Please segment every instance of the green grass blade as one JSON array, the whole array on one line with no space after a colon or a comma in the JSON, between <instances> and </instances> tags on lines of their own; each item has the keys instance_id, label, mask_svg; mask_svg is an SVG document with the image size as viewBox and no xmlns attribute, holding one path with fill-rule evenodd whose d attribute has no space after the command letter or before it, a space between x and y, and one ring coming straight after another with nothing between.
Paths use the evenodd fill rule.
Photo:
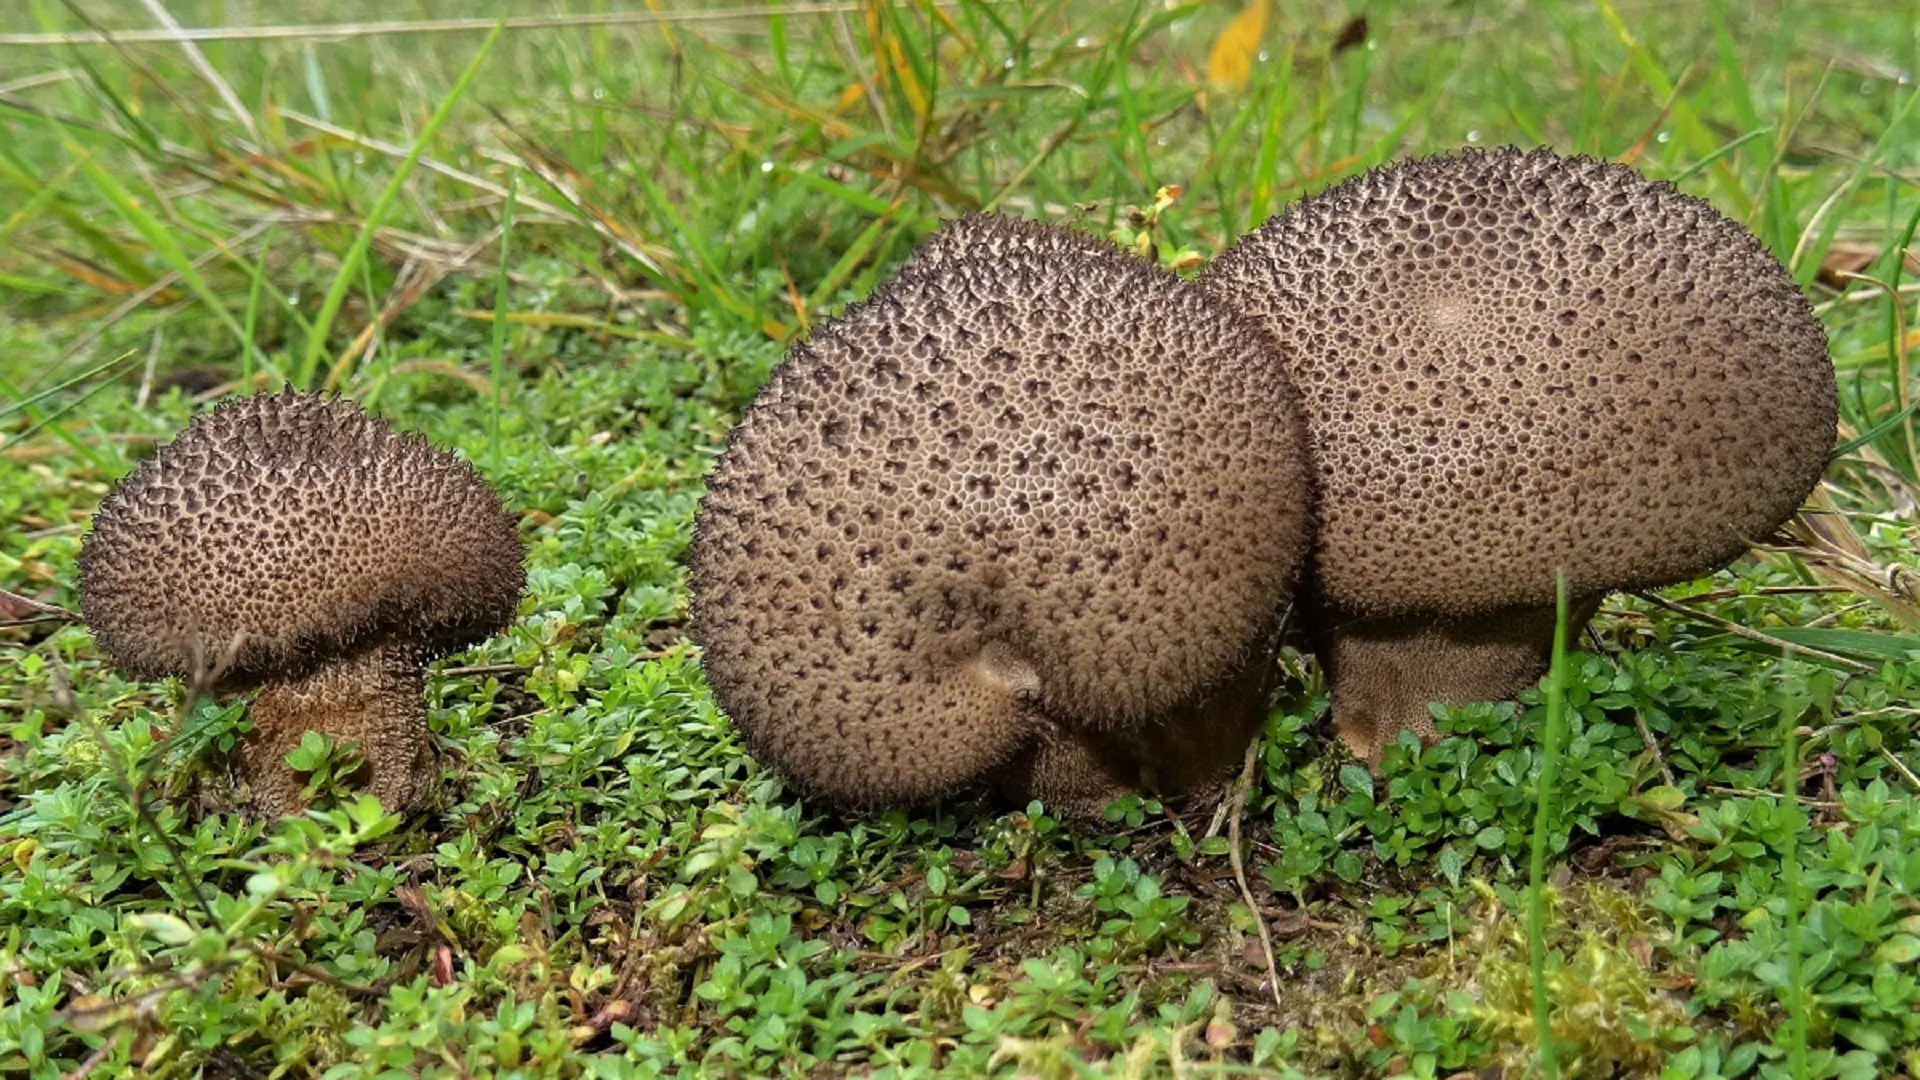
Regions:
<instances>
[{"instance_id":1,"label":"green grass blade","mask_svg":"<svg viewBox=\"0 0 1920 1080\"><path fill-rule=\"evenodd\" d=\"M1786 706L1783 700L1781 738L1783 809L1788 821L1780 852L1786 904L1785 961L1788 977L1787 999L1783 1004L1788 1018L1787 1047L1792 1075L1797 1080L1806 1080L1809 1075L1808 1049L1809 1031L1800 942L1801 894L1797 849L1801 818L1798 796L1797 710Z\"/></svg>"},{"instance_id":2,"label":"green grass blade","mask_svg":"<svg viewBox=\"0 0 1920 1080\"><path fill-rule=\"evenodd\" d=\"M127 363L138 354L130 353L102 363L62 382L29 395L21 396L9 385L5 386L11 402L0 407L0 421L23 409L27 409L63 391L92 379L98 375L111 369Z\"/></svg>"},{"instance_id":3,"label":"green grass blade","mask_svg":"<svg viewBox=\"0 0 1920 1080\"><path fill-rule=\"evenodd\" d=\"M85 460L91 468L103 474L118 471L113 463L94 448L81 441L65 427L54 423L68 413L73 411L114 382L113 378L100 380L77 397L45 415L37 415L29 403L25 408L30 423L28 427L0 445L0 453L24 443L47 427L79 457ZM4 378L0 376L0 392L16 400L23 400L20 390ZM129 352L103 366L109 368L118 365L130 368L130 361L138 358L139 353ZM111 442L103 442L111 450Z\"/></svg>"},{"instance_id":4,"label":"green grass blade","mask_svg":"<svg viewBox=\"0 0 1920 1080\"><path fill-rule=\"evenodd\" d=\"M373 237L425 150L474 80L505 27L504 21L496 23L467 66L416 137L407 154L367 215L347 252L314 320L297 373L297 385L303 389L309 387L318 369L328 333L357 275L360 262L365 258Z\"/></svg>"},{"instance_id":5,"label":"green grass blade","mask_svg":"<svg viewBox=\"0 0 1920 1080\"><path fill-rule=\"evenodd\" d=\"M660 187L643 170L635 173L651 209L670 226L668 240L701 292L712 297L720 306L749 326L754 324L754 308L726 285L710 250L700 237L700 230L691 228Z\"/></svg>"},{"instance_id":6,"label":"green grass blade","mask_svg":"<svg viewBox=\"0 0 1920 1080\"><path fill-rule=\"evenodd\" d=\"M1910 401L1893 414L1878 422L1871 428L1840 445L1830 455L1830 461L1845 457L1861 447L1875 441L1889 432L1897 428L1920 407L1920 401Z\"/></svg>"},{"instance_id":7,"label":"green grass blade","mask_svg":"<svg viewBox=\"0 0 1920 1080\"><path fill-rule=\"evenodd\" d=\"M504 350L508 323L509 265L518 176L516 171L509 178L501 228L499 272L497 276L495 316L490 346L490 374L492 389L490 424L490 472L497 478L503 466L500 434L502 398L504 381Z\"/></svg>"},{"instance_id":8,"label":"green grass blade","mask_svg":"<svg viewBox=\"0 0 1920 1080\"><path fill-rule=\"evenodd\" d=\"M806 300L809 312L821 310L874 247L883 231L899 225L889 217L880 217L869 223Z\"/></svg>"},{"instance_id":9,"label":"green grass blade","mask_svg":"<svg viewBox=\"0 0 1920 1080\"><path fill-rule=\"evenodd\" d=\"M1252 197L1244 229L1251 230L1264 223L1273 212L1275 176L1281 156L1285 123L1293 104L1292 77L1295 43L1289 37L1275 64L1277 75L1268 93L1265 116L1262 124Z\"/></svg>"},{"instance_id":10,"label":"green grass blade","mask_svg":"<svg viewBox=\"0 0 1920 1080\"><path fill-rule=\"evenodd\" d=\"M1550 1079L1558 1076L1545 979L1546 863L1548 837L1566 725L1567 640L1569 618L1566 576L1559 573L1556 591L1556 620L1546 705L1546 729L1542 737L1540 773L1530 859L1528 936L1532 994L1541 1074Z\"/></svg>"},{"instance_id":11,"label":"green grass blade","mask_svg":"<svg viewBox=\"0 0 1920 1080\"><path fill-rule=\"evenodd\" d=\"M1895 133L1903 130L1906 118L1916 102L1920 100L1920 88L1906 96L1883 132L1823 205L1822 210L1839 203L1870 173L1883 154L1894 144ZM1802 237L1792 270L1797 284L1805 288L1812 282L1832 245L1845 215L1838 213L1825 213L1821 220L1809 224L1820 227L1810 246Z\"/></svg>"},{"instance_id":12,"label":"green grass blade","mask_svg":"<svg viewBox=\"0 0 1920 1080\"><path fill-rule=\"evenodd\" d=\"M1705 156L1670 178L1676 184L1689 179L1747 143L1774 132L1774 128L1767 126L1750 130Z\"/></svg>"},{"instance_id":13,"label":"green grass blade","mask_svg":"<svg viewBox=\"0 0 1920 1080\"><path fill-rule=\"evenodd\" d=\"M252 272L247 306L244 313L243 334L248 343L254 342L266 268L270 252L270 235L263 239L260 253ZM242 349L242 365L241 384L246 393L253 389L254 367L253 358L257 348Z\"/></svg>"},{"instance_id":14,"label":"green grass blade","mask_svg":"<svg viewBox=\"0 0 1920 1080\"><path fill-rule=\"evenodd\" d=\"M125 221L136 230L152 249L159 255L234 338L242 350L250 349L251 344L243 329L176 241L171 228L140 205L110 172L99 165L70 139L65 139L68 151L77 157L81 167L95 187Z\"/></svg>"}]
</instances>

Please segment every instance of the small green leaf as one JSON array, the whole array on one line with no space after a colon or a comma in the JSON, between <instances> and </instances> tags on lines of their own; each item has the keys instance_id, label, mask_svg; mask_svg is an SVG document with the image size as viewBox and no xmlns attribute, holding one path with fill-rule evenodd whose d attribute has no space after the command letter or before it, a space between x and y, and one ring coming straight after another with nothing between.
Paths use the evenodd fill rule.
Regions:
<instances>
[{"instance_id":1,"label":"small green leaf","mask_svg":"<svg viewBox=\"0 0 1920 1080\"><path fill-rule=\"evenodd\" d=\"M1877 1027L1860 1022L1842 1021L1835 1025L1836 1032L1858 1047L1876 1055L1883 1055L1891 1053L1892 1045L1885 1034Z\"/></svg>"},{"instance_id":2,"label":"small green leaf","mask_svg":"<svg viewBox=\"0 0 1920 1080\"><path fill-rule=\"evenodd\" d=\"M1350 763L1341 767L1340 772L1341 784L1349 791L1361 793L1372 799L1375 791L1372 775L1363 767L1357 764Z\"/></svg>"},{"instance_id":3,"label":"small green leaf","mask_svg":"<svg viewBox=\"0 0 1920 1080\"><path fill-rule=\"evenodd\" d=\"M320 733L309 730L303 733L300 743L283 757L285 761L294 770L308 772L318 769L326 760L331 744L329 739Z\"/></svg>"},{"instance_id":4,"label":"small green leaf","mask_svg":"<svg viewBox=\"0 0 1920 1080\"><path fill-rule=\"evenodd\" d=\"M1685 793L1675 786L1663 785L1644 791L1638 799L1642 804L1651 809L1664 812L1671 812L1679 809L1685 803Z\"/></svg>"},{"instance_id":5,"label":"small green leaf","mask_svg":"<svg viewBox=\"0 0 1920 1080\"><path fill-rule=\"evenodd\" d=\"M1507 836L1505 829L1497 824L1482 829L1475 837L1475 842L1480 848L1490 850L1502 847L1506 844Z\"/></svg>"},{"instance_id":6,"label":"small green leaf","mask_svg":"<svg viewBox=\"0 0 1920 1080\"><path fill-rule=\"evenodd\" d=\"M176 916L164 913L147 912L130 915L130 922L135 926L151 934L167 944L180 945L192 940L195 934L191 926Z\"/></svg>"},{"instance_id":7,"label":"small green leaf","mask_svg":"<svg viewBox=\"0 0 1920 1080\"><path fill-rule=\"evenodd\" d=\"M1448 844L1442 848L1438 858L1438 867L1443 876L1445 876L1451 885L1458 887L1465 864L1465 859L1454 845Z\"/></svg>"},{"instance_id":8,"label":"small green leaf","mask_svg":"<svg viewBox=\"0 0 1920 1080\"><path fill-rule=\"evenodd\" d=\"M1875 956L1877 962L1904 964L1911 963L1920 958L1920 938L1910 934L1903 933L1894 935L1883 942L1876 951Z\"/></svg>"},{"instance_id":9,"label":"small green leaf","mask_svg":"<svg viewBox=\"0 0 1920 1080\"><path fill-rule=\"evenodd\" d=\"M1361 876L1362 868L1359 858L1351 852L1343 852L1334 859L1333 868L1336 874L1344 881L1350 883L1357 882Z\"/></svg>"}]
</instances>

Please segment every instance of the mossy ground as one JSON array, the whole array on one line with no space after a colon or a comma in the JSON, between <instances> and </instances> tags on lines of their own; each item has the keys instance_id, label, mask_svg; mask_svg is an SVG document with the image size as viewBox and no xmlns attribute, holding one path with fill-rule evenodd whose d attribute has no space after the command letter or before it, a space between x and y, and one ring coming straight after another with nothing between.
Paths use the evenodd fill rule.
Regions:
<instances>
[{"instance_id":1,"label":"mossy ground","mask_svg":"<svg viewBox=\"0 0 1920 1080\"><path fill-rule=\"evenodd\" d=\"M70 610L87 516L117 476L243 376L331 385L477 462L524 518L532 586L513 630L441 666L428 691L440 764L435 809L402 823L352 803L267 827L223 812L219 758L243 712L115 676L80 627L8 598L0 616L0 1075L1380 1075L1521 1077L1537 1060L1524 918L1542 697L1450 713L1447 740L1368 776L1337 748L1314 664L1292 655L1240 818L1250 909L1213 806L1119 805L1102 828L978 800L854 819L798 801L748 757L704 687L685 629L684 557L704 469L784 345L885 276L941 216L986 205L1108 231L1189 269L1263 216L1353 170L1410 152L1509 141L1628 159L1747 222L1803 281L1832 337L1849 446L1801 542L1654 598L1614 598L1569 666L1570 741L1549 826L1553 909L1543 975L1562 1072L1683 1077L1920 1075L1920 796L1913 725L1920 661L1906 352L1914 343L1912 226L1920 205L1920 13L1835 4L1487 5L1252 6L1120 5L966 1L712 22L558 26L609 4L502 5L538 24L505 32L389 202L381 196L485 35L470 32L202 41L211 82L174 43L0 49L0 589ZM186 26L422 17L378 4L169 3ZM0 34L148 27L144 6L32 1L0 13ZM1271 986L1255 918L1268 928L1279 985ZM352 241L383 205L363 262ZM1798 741L1790 800L1782 734ZM1249 82L1230 77L1244 30Z\"/></svg>"}]
</instances>

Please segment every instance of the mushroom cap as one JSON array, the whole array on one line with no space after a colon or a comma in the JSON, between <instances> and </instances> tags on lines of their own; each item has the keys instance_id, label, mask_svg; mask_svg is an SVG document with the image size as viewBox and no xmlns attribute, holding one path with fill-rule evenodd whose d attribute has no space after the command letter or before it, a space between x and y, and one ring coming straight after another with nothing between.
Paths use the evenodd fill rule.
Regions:
<instances>
[{"instance_id":1,"label":"mushroom cap","mask_svg":"<svg viewBox=\"0 0 1920 1080\"><path fill-rule=\"evenodd\" d=\"M101 504L80 555L82 613L101 648L123 669L141 679L218 672L227 687L297 674L389 642L406 642L429 654L453 651L482 639L512 622L525 581L522 543L497 494L470 464L410 434L401 434L344 399L291 392L232 399L200 417L122 480Z\"/></svg>"},{"instance_id":2,"label":"mushroom cap","mask_svg":"<svg viewBox=\"0 0 1920 1080\"><path fill-rule=\"evenodd\" d=\"M1314 572L1327 597L1350 612L1481 614L1507 605L1553 603L1556 568L1565 567L1574 594L1673 584L1721 567L1792 515L1821 477L1836 434L1837 396L1824 333L1792 279L1752 235L1705 203L1613 163L1508 149L1411 161L1364 174L1298 204L1246 237L1205 271L1202 287L1267 328L1305 402L1322 495Z\"/></svg>"},{"instance_id":3,"label":"mushroom cap","mask_svg":"<svg viewBox=\"0 0 1920 1080\"><path fill-rule=\"evenodd\" d=\"M901 276L937 271L957 261L994 261L1013 253L1031 256L1069 255L1108 259L1123 252L1120 247L1101 237L1069 227L975 212L949 222L915 249Z\"/></svg>"},{"instance_id":4,"label":"mushroom cap","mask_svg":"<svg viewBox=\"0 0 1920 1080\"><path fill-rule=\"evenodd\" d=\"M845 805L880 805L939 795L983 774L1034 741L1046 724L1123 725L1159 714L1226 679L1264 640L1285 607L1306 550L1309 470L1297 407L1258 330L1173 277L1116 250L999 219L971 219L928 242L931 255L793 347L738 425L710 477L690 560L693 627L714 692L759 757L808 789Z\"/></svg>"}]
</instances>

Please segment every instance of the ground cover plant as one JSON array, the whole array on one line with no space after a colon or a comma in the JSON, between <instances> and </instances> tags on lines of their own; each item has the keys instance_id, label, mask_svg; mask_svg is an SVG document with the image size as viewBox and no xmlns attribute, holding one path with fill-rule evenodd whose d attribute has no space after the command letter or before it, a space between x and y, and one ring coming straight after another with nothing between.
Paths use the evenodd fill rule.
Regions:
<instances>
[{"instance_id":1,"label":"ground cover plant","mask_svg":"<svg viewBox=\"0 0 1920 1080\"><path fill-rule=\"evenodd\" d=\"M0 682L0 1076L1085 1075L1857 1077L1920 1074L1920 779L1913 733L1920 657L1913 383L1920 210L1920 12L1829 3L1326 5L977 0L700 11L578 2L496 5L473 27L443 26L437 5L23 2L0 12ZM687 635L684 560L704 470L786 344L885 277L940 219L974 208L1083 224L1187 273L1282 206L1367 166L1421 151L1511 142L1625 160L1744 221L1797 276L1827 329L1840 381L1842 445L1812 508L1763 552L1689 586L1612 598L1549 679L1514 703L1440 711L1441 743L1390 747L1376 777L1333 738L1317 664L1295 651L1256 755L1224 802L1179 816L1135 798L1091 826L980 799L855 818L813 808L749 758L709 695ZM218 396L286 384L335 389L472 460L519 514L531 582L512 629L432 669L426 695L440 763L429 810L400 819L342 788L352 754L317 737L292 752L318 803L311 816L261 823L224 812L216 772L244 711L117 675L75 621L76 554L108 486ZM166 27L231 27L183 45Z\"/></svg>"}]
</instances>

